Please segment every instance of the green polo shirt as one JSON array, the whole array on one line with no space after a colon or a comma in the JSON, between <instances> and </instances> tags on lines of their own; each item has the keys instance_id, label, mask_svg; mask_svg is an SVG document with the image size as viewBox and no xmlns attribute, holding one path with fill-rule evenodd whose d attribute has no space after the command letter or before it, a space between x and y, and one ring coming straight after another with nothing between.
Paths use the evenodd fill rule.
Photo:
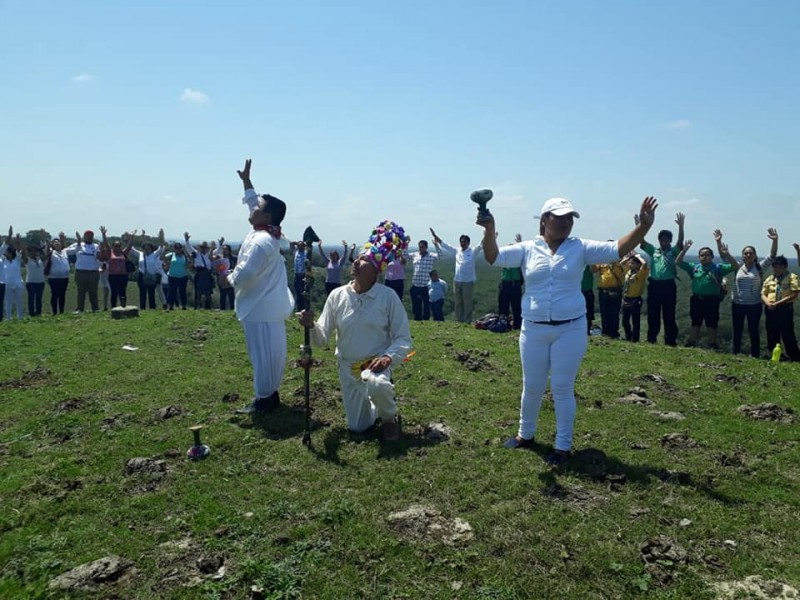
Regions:
<instances>
[{"instance_id":1,"label":"green polo shirt","mask_svg":"<svg viewBox=\"0 0 800 600\"><path fill-rule=\"evenodd\" d=\"M650 274L649 279L662 281L673 280L676 278L677 270L675 260L680 251L678 247L672 246L666 251L662 251L660 247L656 248L652 244L646 243L641 247L651 258Z\"/></svg>"},{"instance_id":2,"label":"green polo shirt","mask_svg":"<svg viewBox=\"0 0 800 600\"><path fill-rule=\"evenodd\" d=\"M727 263L719 264L712 263L705 267L699 263L680 262L679 266L691 276L692 282L692 294L702 296L718 296L721 288L721 283L725 275L730 274L733 270L733 266Z\"/></svg>"},{"instance_id":3,"label":"green polo shirt","mask_svg":"<svg viewBox=\"0 0 800 600\"><path fill-rule=\"evenodd\" d=\"M594 286L594 274L591 269L591 267L587 264L584 270L582 279L581 284L581 291L584 292L588 291L592 291Z\"/></svg>"},{"instance_id":4,"label":"green polo shirt","mask_svg":"<svg viewBox=\"0 0 800 600\"><path fill-rule=\"evenodd\" d=\"M520 282L522 281L522 274L521 269L517 267L511 268L502 268L501 275L501 281Z\"/></svg>"}]
</instances>

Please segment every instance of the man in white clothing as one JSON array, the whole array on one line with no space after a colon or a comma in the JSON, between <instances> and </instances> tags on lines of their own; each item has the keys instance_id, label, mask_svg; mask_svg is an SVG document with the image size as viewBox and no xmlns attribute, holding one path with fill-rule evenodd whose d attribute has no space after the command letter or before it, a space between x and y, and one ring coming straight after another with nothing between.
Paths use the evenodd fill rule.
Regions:
<instances>
[{"instance_id":1,"label":"man in white clothing","mask_svg":"<svg viewBox=\"0 0 800 600\"><path fill-rule=\"evenodd\" d=\"M483 247L480 243L474 247L470 248L470 237L465 234L460 236L458 250L445 242L430 228L435 247L441 253L442 247L447 253L455 255L454 296L454 307L455 319L460 322L471 323L473 318L473 291L476 275L475 263L478 256L482 251Z\"/></svg>"},{"instance_id":2,"label":"man in white clothing","mask_svg":"<svg viewBox=\"0 0 800 600\"><path fill-rule=\"evenodd\" d=\"M379 225L352 266L352 281L333 290L328 297L319 319L314 323L312 311L303 310L299 315L300 323L311 330L311 342L317 346L325 346L335 331L339 376L348 426L351 431L362 432L373 426L377 417L381 418L383 439L389 442L400 439L400 428L391 376L392 368L406 357L412 345L407 314L395 291L377 283L379 273L407 247L408 239L402 229L389 220Z\"/></svg>"},{"instance_id":3,"label":"man in white clothing","mask_svg":"<svg viewBox=\"0 0 800 600\"><path fill-rule=\"evenodd\" d=\"M294 304L294 299L288 287L285 261L279 250L279 241L281 237L280 225L286 213L286 204L272 195L257 195L250 180L251 159L247 159L243 171L237 171L244 185L245 195L242 201L250 210L249 221L253 227L240 247L236 268L228 275L228 281L235 289L235 312L244 329L247 350L254 372L254 386L255 396L252 403L236 412L244 414L273 411L280 405L279 390L285 368L287 353L287 343L285 320L291 315Z\"/></svg>"}]
</instances>

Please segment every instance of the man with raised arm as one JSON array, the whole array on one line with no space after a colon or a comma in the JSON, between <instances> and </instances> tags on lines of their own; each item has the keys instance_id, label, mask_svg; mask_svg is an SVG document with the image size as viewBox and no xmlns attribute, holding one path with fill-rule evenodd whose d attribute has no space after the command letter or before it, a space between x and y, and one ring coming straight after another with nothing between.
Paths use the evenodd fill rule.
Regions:
<instances>
[{"instance_id":1,"label":"man with raised arm","mask_svg":"<svg viewBox=\"0 0 800 600\"><path fill-rule=\"evenodd\" d=\"M453 280L454 286L454 307L455 319L460 322L471 323L473 318L473 288L477 279L475 265L476 260L483 248L480 243L470 248L470 237L463 233L459 238L459 248L452 247L441 239L431 227L430 230L435 247L441 255L441 248L446 252L455 256L455 272Z\"/></svg>"},{"instance_id":2,"label":"man with raised arm","mask_svg":"<svg viewBox=\"0 0 800 600\"><path fill-rule=\"evenodd\" d=\"M236 412L244 414L274 411L280 404L279 389L284 373L287 355L287 342L285 321L292 313L294 299L288 285L285 261L280 251L281 225L286 213L286 204L278 198L268 194L257 195L249 178L252 161L247 159L243 171L237 171L244 187L245 195L242 201L249 209L249 221L253 228L246 236L240 248L236 267L228 276L228 281L235 289L235 311L244 331L247 350L254 372L254 399L249 405Z\"/></svg>"},{"instance_id":3,"label":"man with raised arm","mask_svg":"<svg viewBox=\"0 0 800 600\"><path fill-rule=\"evenodd\" d=\"M656 343L660 331L663 314L665 344L671 346L677 346L678 328L676 318L677 288L676 281L677 271L676 258L683 246L685 214L677 213L675 222L678 226L678 237L676 245L672 246L672 232L668 230L661 230L658 235L659 248L643 240L640 247L649 255L651 262L648 283L647 311L648 327L647 339L649 343ZM637 215L634 219L638 227Z\"/></svg>"}]
</instances>

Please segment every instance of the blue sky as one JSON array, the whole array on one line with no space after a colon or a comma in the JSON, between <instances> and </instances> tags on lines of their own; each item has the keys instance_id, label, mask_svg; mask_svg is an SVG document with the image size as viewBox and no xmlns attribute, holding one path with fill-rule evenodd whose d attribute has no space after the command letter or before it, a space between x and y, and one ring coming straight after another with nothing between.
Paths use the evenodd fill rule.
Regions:
<instances>
[{"instance_id":1,"label":"blue sky","mask_svg":"<svg viewBox=\"0 0 800 600\"><path fill-rule=\"evenodd\" d=\"M794 256L791 242L800 240L800 117L799 47L800 3L793 1L624 2L328 1L271 2L0 0L0 227L72 232L105 224L112 233L164 227L168 237L243 239L248 229L237 170L251 156L256 189L282 197L290 206L283 230L294 239L311 223L325 242L364 241L375 223L389 217L401 223L415 240L430 237L428 226L453 244L461 232L480 239L469 191L489 186L501 241L534 236L539 208L549 196L568 196L582 214L572 233L595 239L615 238L628 230L642 197L655 194L661 203L655 228L673 228L676 211L687 213L687 236L700 245L712 244L711 230L719 226L736 254L748 242L767 252L766 227L778 227L782 251Z\"/></svg>"}]
</instances>

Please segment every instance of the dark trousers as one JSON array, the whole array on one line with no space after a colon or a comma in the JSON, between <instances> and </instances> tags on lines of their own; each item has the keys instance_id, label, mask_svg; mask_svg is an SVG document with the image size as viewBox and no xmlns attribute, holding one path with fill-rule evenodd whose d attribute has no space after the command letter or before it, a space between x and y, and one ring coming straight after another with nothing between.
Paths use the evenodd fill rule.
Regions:
<instances>
[{"instance_id":1,"label":"dark trousers","mask_svg":"<svg viewBox=\"0 0 800 600\"><path fill-rule=\"evenodd\" d=\"M84 312L86 296L88 294L91 307L94 312L99 311L98 295L99 271L95 270L75 270L75 278L77 290L77 311Z\"/></svg>"},{"instance_id":2,"label":"dark trousers","mask_svg":"<svg viewBox=\"0 0 800 600\"><path fill-rule=\"evenodd\" d=\"M623 298L622 310L623 320L623 326L625 333L626 341L636 342L640 342L640 330L641 310L643 301L640 296L635 298Z\"/></svg>"},{"instance_id":3,"label":"dark trousers","mask_svg":"<svg viewBox=\"0 0 800 600\"><path fill-rule=\"evenodd\" d=\"M622 292L621 288L599 288L598 291L601 317L602 334L612 338L619 338L619 318L622 301Z\"/></svg>"},{"instance_id":4,"label":"dark trousers","mask_svg":"<svg viewBox=\"0 0 800 600\"><path fill-rule=\"evenodd\" d=\"M65 308L65 300L69 279L67 278L49 278L48 283L50 287L51 294L51 298L50 302L53 315L63 313Z\"/></svg>"},{"instance_id":5,"label":"dark trousers","mask_svg":"<svg viewBox=\"0 0 800 600\"><path fill-rule=\"evenodd\" d=\"M28 296L28 312L29 316L37 316L41 315L42 309L42 303L43 293L45 285L43 281L38 283L26 283L26 287Z\"/></svg>"},{"instance_id":6,"label":"dark trousers","mask_svg":"<svg viewBox=\"0 0 800 600\"><path fill-rule=\"evenodd\" d=\"M395 291L401 301L403 300L404 290L404 279L397 279L393 280L386 280L385 285Z\"/></svg>"},{"instance_id":7,"label":"dark trousers","mask_svg":"<svg viewBox=\"0 0 800 600\"><path fill-rule=\"evenodd\" d=\"M750 341L750 355L756 358L760 358L760 321L763 310L762 304L746 305L732 303L731 307L732 321L732 350L734 354L740 353L744 327L744 321L747 320L748 329Z\"/></svg>"},{"instance_id":8,"label":"dark trousers","mask_svg":"<svg viewBox=\"0 0 800 600\"><path fill-rule=\"evenodd\" d=\"M4 299L5 295L6 287L5 283L0 283L0 321L4 320L3 319L4 311Z\"/></svg>"},{"instance_id":9,"label":"dark trousers","mask_svg":"<svg viewBox=\"0 0 800 600\"><path fill-rule=\"evenodd\" d=\"M651 343L656 343L661 327L661 321L663 315L665 345L677 346L678 329L675 315L677 298L677 286L675 280L654 280L650 279L648 283L647 313L648 329L647 341Z\"/></svg>"},{"instance_id":10,"label":"dark trousers","mask_svg":"<svg viewBox=\"0 0 800 600\"><path fill-rule=\"evenodd\" d=\"M211 309L211 295L213 291L213 280L212 273L207 269L196 266L194 278L194 309L200 308L201 304L203 309Z\"/></svg>"},{"instance_id":11,"label":"dark trousers","mask_svg":"<svg viewBox=\"0 0 800 600\"><path fill-rule=\"evenodd\" d=\"M169 290L168 294L167 303L169 308L174 308L179 301L182 308L186 308L187 304L187 290L188 276L183 277L168 277Z\"/></svg>"},{"instance_id":12,"label":"dark trousers","mask_svg":"<svg viewBox=\"0 0 800 600\"><path fill-rule=\"evenodd\" d=\"M581 290L585 300L586 311L587 329L587 334L591 334L592 324L595 318L595 296L593 290Z\"/></svg>"},{"instance_id":13,"label":"dark trousers","mask_svg":"<svg viewBox=\"0 0 800 600\"><path fill-rule=\"evenodd\" d=\"M112 308L116 307L118 303L123 307L127 305L127 295L128 273L122 274L109 274L109 283Z\"/></svg>"},{"instance_id":14,"label":"dark trousers","mask_svg":"<svg viewBox=\"0 0 800 600\"><path fill-rule=\"evenodd\" d=\"M330 294L333 290L341 286L341 283L325 282L325 284L326 296Z\"/></svg>"},{"instance_id":15,"label":"dark trousers","mask_svg":"<svg viewBox=\"0 0 800 600\"><path fill-rule=\"evenodd\" d=\"M503 315L512 315L512 325L513 329L520 329L522 324L521 311L522 285L522 281L502 281L501 279L498 290L498 314Z\"/></svg>"},{"instance_id":16,"label":"dark trousers","mask_svg":"<svg viewBox=\"0 0 800 600\"><path fill-rule=\"evenodd\" d=\"M443 309L444 299L439 300L430 302L430 306L434 321L444 321L443 313Z\"/></svg>"},{"instance_id":17,"label":"dark trousers","mask_svg":"<svg viewBox=\"0 0 800 600\"><path fill-rule=\"evenodd\" d=\"M767 344L768 352L771 353L777 343L782 342L783 352L791 361L800 361L800 350L794 330L793 313L793 304L786 304L771 310L765 310L765 319L767 338Z\"/></svg>"},{"instance_id":18,"label":"dark trousers","mask_svg":"<svg viewBox=\"0 0 800 600\"><path fill-rule=\"evenodd\" d=\"M232 310L234 307L235 296L235 292L233 287L229 287L225 288L220 288L220 310Z\"/></svg>"},{"instance_id":19,"label":"dark trousers","mask_svg":"<svg viewBox=\"0 0 800 600\"><path fill-rule=\"evenodd\" d=\"M137 280L139 291L139 301L140 309L144 310L147 306L149 302L149 309L155 309L156 307L155 294L156 286L160 284L157 282L149 285L144 283L143 276L140 272Z\"/></svg>"},{"instance_id":20,"label":"dark trousers","mask_svg":"<svg viewBox=\"0 0 800 600\"><path fill-rule=\"evenodd\" d=\"M410 293L412 304L412 310L414 318L417 321L430 319L430 309L429 292L427 286L416 286L412 285L410 289Z\"/></svg>"},{"instance_id":21,"label":"dark trousers","mask_svg":"<svg viewBox=\"0 0 800 600\"><path fill-rule=\"evenodd\" d=\"M306 304L304 296L305 278L305 273L295 273L294 278L295 304L295 312L299 312L304 309ZM310 304L310 297L309 299L309 306Z\"/></svg>"}]
</instances>

